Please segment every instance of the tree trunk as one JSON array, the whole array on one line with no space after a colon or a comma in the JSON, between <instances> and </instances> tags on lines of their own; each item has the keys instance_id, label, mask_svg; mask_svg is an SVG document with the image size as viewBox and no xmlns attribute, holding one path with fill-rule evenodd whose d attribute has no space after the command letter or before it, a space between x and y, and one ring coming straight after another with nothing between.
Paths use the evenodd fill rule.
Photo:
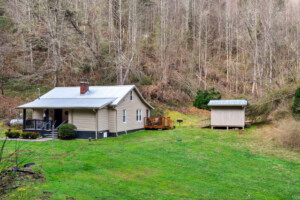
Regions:
<instances>
[{"instance_id":1,"label":"tree trunk","mask_svg":"<svg viewBox=\"0 0 300 200\"><path fill-rule=\"evenodd\" d=\"M1 57L1 83L0 87L1 91L1 94L4 95L4 70L5 60L3 54Z\"/></svg>"},{"instance_id":2,"label":"tree trunk","mask_svg":"<svg viewBox=\"0 0 300 200\"><path fill-rule=\"evenodd\" d=\"M254 94L257 88L257 72L258 56L258 48L257 31L257 20L258 22L257 17L257 0L255 0L255 16L254 14L255 20L255 24L253 28L254 30L255 47L254 58L254 62L253 77L252 94Z\"/></svg>"},{"instance_id":3,"label":"tree trunk","mask_svg":"<svg viewBox=\"0 0 300 200\"><path fill-rule=\"evenodd\" d=\"M199 45L198 43L199 48L198 61L199 65L198 63L199 77L198 75L199 80L199 84L201 87L202 77L202 66L201 59L202 53L201 55L202 41L202 37L201 39L202 35L202 9L201 11L202 6L200 5L201 6L199 16L199 40L198 38ZM201 5L201 2L200 3Z\"/></svg>"},{"instance_id":4,"label":"tree trunk","mask_svg":"<svg viewBox=\"0 0 300 200\"><path fill-rule=\"evenodd\" d=\"M124 84L123 79L123 71L122 54L122 0L119 0L119 46L118 50L119 62L119 84L123 85Z\"/></svg>"}]
</instances>

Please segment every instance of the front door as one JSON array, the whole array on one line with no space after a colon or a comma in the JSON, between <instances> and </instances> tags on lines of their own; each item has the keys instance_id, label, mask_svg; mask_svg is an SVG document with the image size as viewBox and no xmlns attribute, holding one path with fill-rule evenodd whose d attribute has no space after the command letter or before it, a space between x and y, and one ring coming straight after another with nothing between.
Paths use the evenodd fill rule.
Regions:
<instances>
[{"instance_id":1,"label":"front door","mask_svg":"<svg viewBox=\"0 0 300 200\"><path fill-rule=\"evenodd\" d=\"M63 121L62 120L62 109L55 109L54 112L54 116L55 128L60 125Z\"/></svg>"}]
</instances>

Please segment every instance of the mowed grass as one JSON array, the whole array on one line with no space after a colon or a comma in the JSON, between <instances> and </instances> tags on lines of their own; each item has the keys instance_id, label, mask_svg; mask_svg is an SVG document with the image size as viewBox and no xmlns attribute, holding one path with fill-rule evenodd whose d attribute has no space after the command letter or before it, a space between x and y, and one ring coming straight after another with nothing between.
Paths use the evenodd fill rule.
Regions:
<instances>
[{"instance_id":1,"label":"mowed grass","mask_svg":"<svg viewBox=\"0 0 300 200\"><path fill-rule=\"evenodd\" d=\"M169 110L165 110L164 112L166 117L170 117L174 122L174 125L177 127L200 127L201 123L201 120L207 119L208 118L204 116L202 117L190 115L187 115L177 111ZM184 121L180 124L176 121L178 120L182 120Z\"/></svg>"},{"instance_id":2,"label":"mowed grass","mask_svg":"<svg viewBox=\"0 0 300 200\"><path fill-rule=\"evenodd\" d=\"M201 129L179 128L174 130L164 131L143 131L121 136L117 138L110 138L89 142L85 140L61 141L55 139L53 151L50 142L38 143L21 143L26 146L26 151L33 155L30 161L36 162L35 170L43 170L46 181L12 191L5 199L73 199L126 199L130 200L137 199L277 199L300 199L300 153L295 153L293 159L288 159L271 153L272 149L267 154L254 151L262 145L256 142L258 138L252 136L251 131L245 131L242 135L235 131ZM15 143L10 143L9 147L13 148ZM287 149L279 149L288 153Z\"/></svg>"}]
</instances>

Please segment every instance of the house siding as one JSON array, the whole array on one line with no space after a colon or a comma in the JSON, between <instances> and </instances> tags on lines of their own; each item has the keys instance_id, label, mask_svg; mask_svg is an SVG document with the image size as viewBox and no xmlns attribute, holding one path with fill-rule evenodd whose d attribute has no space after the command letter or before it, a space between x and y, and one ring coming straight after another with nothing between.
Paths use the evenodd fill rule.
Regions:
<instances>
[{"instance_id":1,"label":"house siding","mask_svg":"<svg viewBox=\"0 0 300 200\"><path fill-rule=\"evenodd\" d=\"M69 121L69 116L68 112L69 114L69 109L63 109L62 112L62 116L63 114L62 119L64 121Z\"/></svg>"},{"instance_id":2,"label":"house siding","mask_svg":"<svg viewBox=\"0 0 300 200\"><path fill-rule=\"evenodd\" d=\"M78 131L95 131L96 129L96 113L92 110L87 110L89 109L83 110L78 110L74 109L73 112L73 120L72 120L74 125L76 126Z\"/></svg>"},{"instance_id":3,"label":"house siding","mask_svg":"<svg viewBox=\"0 0 300 200\"><path fill-rule=\"evenodd\" d=\"M69 110L68 117L68 122L69 124L73 124L73 110Z\"/></svg>"},{"instance_id":4,"label":"house siding","mask_svg":"<svg viewBox=\"0 0 300 200\"><path fill-rule=\"evenodd\" d=\"M114 108L109 108L108 111L108 130L111 132L116 132L116 110L112 109Z\"/></svg>"},{"instance_id":5,"label":"house siding","mask_svg":"<svg viewBox=\"0 0 300 200\"><path fill-rule=\"evenodd\" d=\"M117 132L121 132L126 131L143 129L144 125L143 121L145 116L146 116L146 110L148 109L150 110L139 97L137 93L133 90L133 100L130 100L130 92L129 92L116 108L117 112ZM136 120L136 115L137 109L141 109L142 111L142 118L141 122ZM126 109L126 123L123 123L123 110Z\"/></svg>"},{"instance_id":6,"label":"house siding","mask_svg":"<svg viewBox=\"0 0 300 200\"><path fill-rule=\"evenodd\" d=\"M98 110L98 131L102 131L107 130L109 129L108 120L108 108L105 108Z\"/></svg>"},{"instance_id":7,"label":"house siding","mask_svg":"<svg viewBox=\"0 0 300 200\"><path fill-rule=\"evenodd\" d=\"M44 120L43 119L43 109L33 109L32 115L32 119Z\"/></svg>"},{"instance_id":8,"label":"house siding","mask_svg":"<svg viewBox=\"0 0 300 200\"><path fill-rule=\"evenodd\" d=\"M212 107L211 114L211 126L231 126L244 127L245 123L245 111L243 107Z\"/></svg>"}]
</instances>

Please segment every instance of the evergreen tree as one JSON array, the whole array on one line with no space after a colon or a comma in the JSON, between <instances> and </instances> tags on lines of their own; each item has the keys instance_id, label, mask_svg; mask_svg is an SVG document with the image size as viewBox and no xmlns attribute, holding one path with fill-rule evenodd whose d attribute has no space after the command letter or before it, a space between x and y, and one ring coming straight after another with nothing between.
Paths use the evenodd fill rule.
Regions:
<instances>
[{"instance_id":1,"label":"evergreen tree","mask_svg":"<svg viewBox=\"0 0 300 200\"><path fill-rule=\"evenodd\" d=\"M209 90L203 90L205 91L199 90L197 91L197 95L194 102L193 101L193 106L197 107L198 108L203 109L210 110L210 107L208 105L209 101L212 100L216 99L217 100L221 99L221 94L218 92L213 89L215 88L213 88Z\"/></svg>"},{"instance_id":2,"label":"evergreen tree","mask_svg":"<svg viewBox=\"0 0 300 200\"><path fill-rule=\"evenodd\" d=\"M294 102L292 108L293 113L295 116L295 117L299 119L300 117L300 88L298 88L295 93Z\"/></svg>"}]
</instances>

